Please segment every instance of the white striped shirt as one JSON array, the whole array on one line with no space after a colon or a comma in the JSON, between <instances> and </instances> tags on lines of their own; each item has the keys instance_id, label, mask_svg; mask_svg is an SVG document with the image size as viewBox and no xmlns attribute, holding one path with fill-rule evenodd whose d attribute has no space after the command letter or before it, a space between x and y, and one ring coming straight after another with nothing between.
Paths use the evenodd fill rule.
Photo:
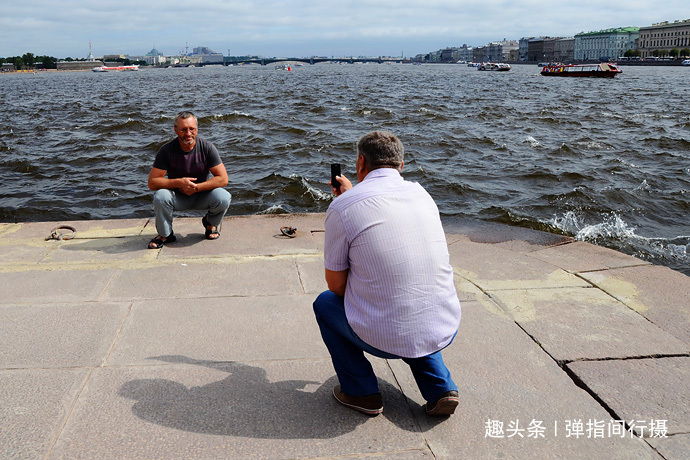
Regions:
<instances>
[{"instance_id":1,"label":"white striped shirt","mask_svg":"<svg viewBox=\"0 0 690 460\"><path fill-rule=\"evenodd\" d=\"M344 301L347 319L354 332L369 345L386 352L409 358L424 356L436 352L449 344L460 325L461 310L453 280L453 271L449 261L448 248L437 207L430 195L417 183L405 181L394 168L381 168L369 172L362 182L335 199L328 208L325 225L324 265L326 269L333 271L349 270Z\"/></svg>"}]
</instances>

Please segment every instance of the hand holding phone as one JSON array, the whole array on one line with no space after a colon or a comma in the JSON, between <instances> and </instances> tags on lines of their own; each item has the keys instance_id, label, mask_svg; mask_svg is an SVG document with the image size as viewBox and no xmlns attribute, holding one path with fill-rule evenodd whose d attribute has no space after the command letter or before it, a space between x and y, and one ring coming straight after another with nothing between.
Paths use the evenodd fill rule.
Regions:
<instances>
[{"instance_id":1,"label":"hand holding phone","mask_svg":"<svg viewBox=\"0 0 690 460\"><path fill-rule=\"evenodd\" d=\"M340 190L340 184L336 178L336 176L340 176L341 174L341 164L337 163L335 164L331 164L331 185L335 190L339 192Z\"/></svg>"}]
</instances>

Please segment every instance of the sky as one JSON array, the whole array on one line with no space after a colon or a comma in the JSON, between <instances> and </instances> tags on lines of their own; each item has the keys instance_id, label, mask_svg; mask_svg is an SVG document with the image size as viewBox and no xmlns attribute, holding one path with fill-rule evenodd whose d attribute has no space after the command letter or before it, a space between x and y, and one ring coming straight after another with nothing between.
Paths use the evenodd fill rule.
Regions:
<instances>
[{"instance_id":1,"label":"sky","mask_svg":"<svg viewBox=\"0 0 690 460\"><path fill-rule=\"evenodd\" d=\"M493 41L534 36L564 36L616 27L647 26L657 22L690 19L690 7L687 0L668 0L661 2L649 0L583 0L577 1L549 0L244 0L58 0L0 0L0 57L20 56L27 52L61 58L87 58L90 44L95 58L110 54L143 55L155 48L164 54L171 55L204 46L224 55L256 55L266 57L352 56L412 56L454 46L481 46Z\"/></svg>"}]
</instances>

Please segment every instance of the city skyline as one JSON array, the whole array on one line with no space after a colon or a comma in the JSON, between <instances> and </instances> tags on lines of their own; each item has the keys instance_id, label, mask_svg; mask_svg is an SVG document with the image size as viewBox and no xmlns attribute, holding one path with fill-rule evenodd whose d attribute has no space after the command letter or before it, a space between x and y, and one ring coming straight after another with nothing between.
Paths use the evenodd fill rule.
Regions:
<instances>
[{"instance_id":1,"label":"city skyline","mask_svg":"<svg viewBox=\"0 0 690 460\"><path fill-rule=\"evenodd\" d=\"M389 0L355 0L347 3L315 0L230 2L218 0L201 0L190 10L186 6L155 0L146 3L124 0L79 1L67 0L56 4L48 0L26 0L20 4L0 7L0 57L21 55L27 52L61 58L85 58L89 52L89 41L94 56L113 54L145 55L154 46L165 55L174 55L202 45L223 54L296 57L315 56L411 56L465 43L476 46L506 38L515 40L528 36L561 36L616 27L630 26L645 27L657 22L689 19L690 13L685 2L673 0L660 5L645 1L586 0L575 5L564 5L538 0L509 1L503 0L466 1L430 0L400 2Z\"/></svg>"}]
</instances>

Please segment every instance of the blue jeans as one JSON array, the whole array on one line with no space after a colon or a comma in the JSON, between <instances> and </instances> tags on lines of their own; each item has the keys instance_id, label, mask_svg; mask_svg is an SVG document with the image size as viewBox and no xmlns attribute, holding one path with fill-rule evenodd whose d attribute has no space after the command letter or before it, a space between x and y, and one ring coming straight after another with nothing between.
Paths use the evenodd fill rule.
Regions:
<instances>
[{"instance_id":1,"label":"blue jeans","mask_svg":"<svg viewBox=\"0 0 690 460\"><path fill-rule=\"evenodd\" d=\"M153 200L156 217L156 228L159 235L165 237L169 236L173 231L172 225L173 217L173 212L177 210L203 210L207 211L207 219L210 225L217 227L221 224L223 218L230 204L231 198L231 194L226 190L222 188L218 188L204 192L199 192L189 196L175 190L161 189L155 192Z\"/></svg>"},{"instance_id":2,"label":"blue jeans","mask_svg":"<svg viewBox=\"0 0 690 460\"><path fill-rule=\"evenodd\" d=\"M364 355L364 352L385 359L401 359L409 366L421 393L426 401L435 402L443 393L453 390L457 391L457 387L442 359L441 350L420 358L405 358L379 350L369 345L357 336L348 323L344 308L344 298L328 290L319 295L313 304L315 315L325 344L328 349L343 392L355 396L368 396L379 392L378 382L370 363Z\"/></svg>"}]
</instances>

